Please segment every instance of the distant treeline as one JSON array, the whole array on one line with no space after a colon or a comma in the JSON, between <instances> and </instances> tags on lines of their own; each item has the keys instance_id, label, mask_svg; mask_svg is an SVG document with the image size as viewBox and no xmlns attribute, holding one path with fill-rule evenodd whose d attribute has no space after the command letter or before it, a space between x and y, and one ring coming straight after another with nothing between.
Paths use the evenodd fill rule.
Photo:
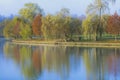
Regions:
<instances>
[{"instance_id":1,"label":"distant treeline","mask_svg":"<svg viewBox=\"0 0 120 80\"><path fill-rule=\"evenodd\" d=\"M6 38L21 39L30 39L49 40L54 40L67 41L71 41L90 40L100 40L105 35L111 35L116 37L120 32L120 17L117 13L116 11L114 15L112 15L104 13L105 7L107 10L108 5L100 0L102 3L98 2L99 0L94 0L96 1L95 3L98 4L104 5L105 6L100 6L97 8L98 6L95 6L93 2L93 4L90 4L87 9L87 15L85 19L84 18L74 17L70 15L69 9L65 8L61 9L60 11L53 15L49 14L45 15L44 10L38 6L39 5L33 3L29 3L25 4L25 7L19 10L19 16L16 16L12 19L6 19L4 22L4 27L5 25L4 31L4 35ZM91 9L95 8L96 9L96 13L94 10Z\"/></svg>"},{"instance_id":2,"label":"distant treeline","mask_svg":"<svg viewBox=\"0 0 120 80\"><path fill-rule=\"evenodd\" d=\"M12 15L11 15L7 17L0 15L0 37L1 37L5 36L3 34L4 27L6 26L6 22L5 24L6 20L11 20L15 17Z\"/></svg>"}]
</instances>

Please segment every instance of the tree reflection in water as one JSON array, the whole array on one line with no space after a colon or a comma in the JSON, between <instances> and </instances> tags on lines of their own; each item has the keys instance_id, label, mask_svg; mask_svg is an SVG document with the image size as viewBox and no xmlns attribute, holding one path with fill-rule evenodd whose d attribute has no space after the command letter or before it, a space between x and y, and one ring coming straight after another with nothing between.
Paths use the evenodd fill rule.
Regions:
<instances>
[{"instance_id":1,"label":"tree reflection in water","mask_svg":"<svg viewBox=\"0 0 120 80\"><path fill-rule=\"evenodd\" d=\"M74 72L76 72L81 66L85 67L83 71L86 73L84 74L87 80L109 80L109 78L113 78L114 80L119 78L120 74L120 53L120 49L100 48L88 48L74 47L56 46L34 46L22 45L18 45L7 43L4 46L4 52L7 58L13 59L14 62L20 67L21 71L25 77L25 79L27 79L31 80L40 78L43 74L46 71L50 73L53 72L58 75L61 79L69 79L70 76L71 78L71 73ZM79 77L78 78L79 80Z\"/></svg>"}]
</instances>

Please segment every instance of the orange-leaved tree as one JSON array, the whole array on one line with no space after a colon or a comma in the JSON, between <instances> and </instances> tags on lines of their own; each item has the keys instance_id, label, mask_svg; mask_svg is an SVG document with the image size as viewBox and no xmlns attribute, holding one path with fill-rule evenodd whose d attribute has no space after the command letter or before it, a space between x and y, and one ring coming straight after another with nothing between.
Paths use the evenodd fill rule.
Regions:
<instances>
[{"instance_id":1,"label":"orange-leaved tree","mask_svg":"<svg viewBox=\"0 0 120 80\"><path fill-rule=\"evenodd\" d=\"M19 18L15 18L15 22L14 20L15 23L13 29L13 33L15 38L19 38L20 36L19 31L20 33L20 27L21 19Z\"/></svg>"},{"instance_id":2,"label":"orange-leaved tree","mask_svg":"<svg viewBox=\"0 0 120 80\"><path fill-rule=\"evenodd\" d=\"M106 29L107 33L115 35L115 39L116 41L116 37L119 33L120 35L120 16L116 13L113 14L115 15L110 16L107 22L107 28Z\"/></svg>"},{"instance_id":3,"label":"orange-leaved tree","mask_svg":"<svg viewBox=\"0 0 120 80\"><path fill-rule=\"evenodd\" d=\"M42 25L42 16L43 15L40 14L36 15L32 23L32 27L33 33L35 36L39 36L42 35L41 27Z\"/></svg>"}]
</instances>

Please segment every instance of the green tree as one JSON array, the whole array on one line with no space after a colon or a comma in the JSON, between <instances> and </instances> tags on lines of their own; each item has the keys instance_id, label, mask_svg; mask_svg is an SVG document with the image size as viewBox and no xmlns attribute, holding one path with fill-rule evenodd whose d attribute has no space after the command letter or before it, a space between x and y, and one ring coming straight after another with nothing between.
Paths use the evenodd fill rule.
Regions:
<instances>
[{"instance_id":1,"label":"green tree","mask_svg":"<svg viewBox=\"0 0 120 80\"><path fill-rule=\"evenodd\" d=\"M43 35L46 41L47 40L49 39L52 38L52 29L53 23L52 25L53 21L52 17L54 17L52 15L48 15L42 18L42 29Z\"/></svg>"},{"instance_id":2,"label":"green tree","mask_svg":"<svg viewBox=\"0 0 120 80\"><path fill-rule=\"evenodd\" d=\"M43 13L43 9L40 8L37 4L33 3L26 3L24 8L22 8L19 12L20 16L26 19L27 21L32 22L33 18L38 14L39 14L43 15L44 11Z\"/></svg>"},{"instance_id":3,"label":"green tree","mask_svg":"<svg viewBox=\"0 0 120 80\"><path fill-rule=\"evenodd\" d=\"M13 27L13 33L15 38L19 38L20 36L19 31L20 33L20 24L22 19L18 18L16 18L15 23Z\"/></svg>"},{"instance_id":4,"label":"green tree","mask_svg":"<svg viewBox=\"0 0 120 80\"><path fill-rule=\"evenodd\" d=\"M60 35L62 39L66 40L65 41L69 38L69 34L70 24L71 19L69 9L65 8L62 8L57 14L57 15L59 19L58 18L58 23L60 26L59 25L60 29L61 35Z\"/></svg>"},{"instance_id":5,"label":"green tree","mask_svg":"<svg viewBox=\"0 0 120 80\"><path fill-rule=\"evenodd\" d=\"M82 29L83 33L85 39L91 39L96 40L97 32L97 27L99 24L99 18L96 14L96 16L92 15L90 15L83 21L82 25Z\"/></svg>"},{"instance_id":6,"label":"green tree","mask_svg":"<svg viewBox=\"0 0 120 80\"><path fill-rule=\"evenodd\" d=\"M15 29L18 27L17 22L18 24L18 19L20 18L16 17L14 19L10 20L6 20L5 22L4 35L6 38L16 38L18 35L18 29Z\"/></svg>"},{"instance_id":7,"label":"green tree","mask_svg":"<svg viewBox=\"0 0 120 80\"><path fill-rule=\"evenodd\" d=\"M75 18L73 18L70 16L69 9L64 8L60 10L57 14L53 16L54 15L48 15L42 18L42 30L44 37L46 40L50 39L54 40L54 39L59 41L63 41L72 40L73 35L80 34L81 21L79 19Z\"/></svg>"},{"instance_id":8,"label":"green tree","mask_svg":"<svg viewBox=\"0 0 120 80\"><path fill-rule=\"evenodd\" d=\"M5 25L5 21L1 21L3 22L0 22L0 36L3 36L3 31L6 24Z\"/></svg>"},{"instance_id":9,"label":"green tree","mask_svg":"<svg viewBox=\"0 0 120 80\"><path fill-rule=\"evenodd\" d=\"M13 29L12 31L13 26L12 21L7 21L8 24L6 25L4 29L4 33L3 33L6 38L8 38L12 36L13 34L12 33Z\"/></svg>"},{"instance_id":10,"label":"green tree","mask_svg":"<svg viewBox=\"0 0 120 80\"><path fill-rule=\"evenodd\" d=\"M110 16L111 15L106 14L104 15L102 15L101 22L102 29L101 30L105 35L106 33L106 29L108 20Z\"/></svg>"},{"instance_id":11,"label":"green tree","mask_svg":"<svg viewBox=\"0 0 120 80\"><path fill-rule=\"evenodd\" d=\"M69 33L68 31L70 40L74 40L74 35L81 35L82 23L82 21L78 18L72 18L72 16L70 21L69 28Z\"/></svg>"},{"instance_id":12,"label":"green tree","mask_svg":"<svg viewBox=\"0 0 120 80\"><path fill-rule=\"evenodd\" d=\"M21 28L22 31L20 31L20 35L22 36L22 39L24 37L24 38L32 37L33 34L35 33L35 29L32 28L32 24L34 21L35 16L37 16L38 14L43 15L44 14L43 9L42 9L38 5L34 3L26 3L24 8L20 9L19 13L21 18L23 19L23 21L27 22L25 24L24 23L23 24L21 23L22 25L21 25L22 27ZM36 25L34 25L35 27L36 25L38 26L35 22ZM23 27L24 24L26 27ZM38 20L37 23L39 23ZM24 30L24 28L26 29ZM37 30L38 32L39 30ZM27 33L28 31L29 33ZM27 30L25 31L25 30ZM41 25L41 24L40 25Z\"/></svg>"},{"instance_id":13,"label":"green tree","mask_svg":"<svg viewBox=\"0 0 120 80\"><path fill-rule=\"evenodd\" d=\"M31 29L30 25L24 22L21 22L20 27L20 35L22 39L30 39L32 35L31 30Z\"/></svg>"},{"instance_id":14,"label":"green tree","mask_svg":"<svg viewBox=\"0 0 120 80\"><path fill-rule=\"evenodd\" d=\"M104 0L95 0L95 2L90 4L89 6L88 4L87 13L91 14L95 14L99 15L99 24L97 28L97 36L98 34L101 39L101 37L103 32L102 31L102 27L101 22L102 14L104 14L107 9L109 11L108 1Z\"/></svg>"},{"instance_id":15,"label":"green tree","mask_svg":"<svg viewBox=\"0 0 120 80\"><path fill-rule=\"evenodd\" d=\"M69 15L68 17L69 12L68 9L64 8L65 9L61 9L61 11L57 13L57 14L53 16L54 15L49 15L45 16L42 20L42 28L43 34L46 40L49 39L53 39L51 40L55 39L59 39L63 40L63 41L67 39L69 35L69 27L70 21L71 19Z\"/></svg>"}]
</instances>

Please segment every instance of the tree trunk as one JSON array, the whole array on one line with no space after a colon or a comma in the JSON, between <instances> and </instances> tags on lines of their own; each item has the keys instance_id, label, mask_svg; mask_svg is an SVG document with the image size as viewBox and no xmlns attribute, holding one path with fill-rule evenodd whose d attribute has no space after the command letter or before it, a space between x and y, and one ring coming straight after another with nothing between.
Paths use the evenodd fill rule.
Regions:
<instances>
[{"instance_id":1,"label":"tree trunk","mask_svg":"<svg viewBox=\"0 0 120 80\"><path fill-rule=\"evenodd\" d=\"M97 42L97 34L94 34L94 38L93 36L95 42L96 40Z\"/></svg>"},{"instance_id":2,"label":"tree trunk","mask_svg":"<svg viewBox=\"0 0 120 80\"><path fill-rule=\"evenodd\" d=\"M100 15L99 24L99 29L98 27L99 35L100 40L102 36L102 31L101 20L102 14L101 13L101 9L100 7L100 12L99 17Z\"/></svg>"}]
</instances>

